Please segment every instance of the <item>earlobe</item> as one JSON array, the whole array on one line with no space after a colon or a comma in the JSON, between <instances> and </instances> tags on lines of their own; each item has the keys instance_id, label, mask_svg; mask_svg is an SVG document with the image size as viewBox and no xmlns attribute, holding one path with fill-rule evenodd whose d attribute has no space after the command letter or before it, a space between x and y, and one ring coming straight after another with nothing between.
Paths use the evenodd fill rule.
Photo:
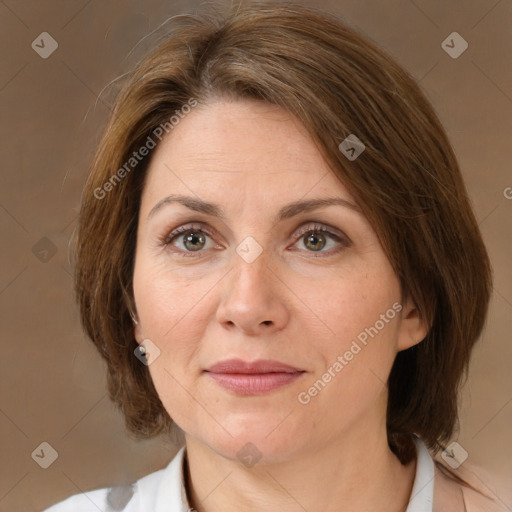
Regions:
<instances>
[{"instance_id":1,"label":"earlobe","mask_svg":"<svg viewBox=\"0 0 512 512\"><path fill-rule=\"evenodd\" d=\"M430 328L416 306L412 301L407 301L406 305L404 306L398 335L397 348L398 351L402 351L420 343L427 335Z\"/></svg>"},{"instance_id":2,"label":"earlobe","mask_svg":"<svg viewBox=\"0 0 512 512\"><path fill-rule=\"evenodd\" d=\"M142 342L144 339L144 337L142 333L142 328L141 330L140 324L136 323L138 324L134 325L134 336L138 344L142 343Z\"/></svg>"},{"instance_id":3,"label":"earlobe","mask_svg":"<svg viewBox=\"0 0 512 512\"><path fill-rule=\"evenodd\" d=\"M139 344L143 341L144 337L142 333L142 329L135 315L130 311L130 315L132 319L134 326L134 336L136 340Z\"/></svg>"}]
</instances>

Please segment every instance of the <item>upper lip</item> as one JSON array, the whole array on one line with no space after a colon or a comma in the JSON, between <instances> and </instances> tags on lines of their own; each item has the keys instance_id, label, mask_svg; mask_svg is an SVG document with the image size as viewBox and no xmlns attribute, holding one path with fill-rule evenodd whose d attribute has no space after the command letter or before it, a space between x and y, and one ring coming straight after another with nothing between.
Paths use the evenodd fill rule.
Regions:
<instances>
[{"instance_id":1,"label":"upper lip","mask_svg":"<svg viewBox=\"0 0 512 512\"><path fill-rule=\"evenodd\" d=\"M251 374L274 373L294 373L304 371L281 362L273 360L258 360L251 362L247 362L240 359L228 359L217 363L208 368L206 371L214 373L235 374Z\"/></svg>"}]
</instances>

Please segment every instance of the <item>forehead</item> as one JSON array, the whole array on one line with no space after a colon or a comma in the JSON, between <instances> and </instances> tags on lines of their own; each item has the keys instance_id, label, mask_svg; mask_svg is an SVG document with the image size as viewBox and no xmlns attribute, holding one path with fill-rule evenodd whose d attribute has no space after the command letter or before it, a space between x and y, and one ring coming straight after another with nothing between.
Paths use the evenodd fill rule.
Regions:
<instances>
[{"instance_id":1,"label":"forehead","mask_svg":"<svg viewBox=\"0 0 512 512\"><path fill-rule=\"evenodd\" d=\"M328 166L315 144L302 125L288 113L276 106L254 101L233 101L219 100L208 104L195 107L179 121L157 147L151 161L143 197L143 208L147 209L167 193L180 193L220 202L261 208L294 200L325 195L340 197L350 202L351 198L346 189Z\"/></svg>"}]
</instances>

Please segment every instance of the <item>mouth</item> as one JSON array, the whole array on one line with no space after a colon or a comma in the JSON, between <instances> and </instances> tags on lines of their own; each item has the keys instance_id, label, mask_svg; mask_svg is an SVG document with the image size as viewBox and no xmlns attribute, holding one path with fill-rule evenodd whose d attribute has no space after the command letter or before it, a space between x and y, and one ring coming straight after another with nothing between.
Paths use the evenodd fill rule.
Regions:
<instances>
[{"instance_id":1,"label":"mouth","mask_svg":"<svg viewBox=\"0 0 512 512\"><path fill-rule=\"evenodd\" d=\"M302 376L306 371L277 361L269 360L260 360L252 362L246 362L239 359L230 359L215 364L206 370L207 375L222 387L239 395L258 395L270 392L290 384Z\"/></svg>"}]
</instances>

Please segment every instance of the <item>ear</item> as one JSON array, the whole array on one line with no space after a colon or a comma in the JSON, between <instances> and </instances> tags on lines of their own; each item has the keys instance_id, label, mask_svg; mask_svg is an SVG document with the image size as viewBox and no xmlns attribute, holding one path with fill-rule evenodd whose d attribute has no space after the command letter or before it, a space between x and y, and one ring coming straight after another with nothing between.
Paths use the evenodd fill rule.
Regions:
<instances>
[{"instance_id":1,"label":"ear","mask_svg":"<svg viewBox=\"0 0 512 512\"><path fill-rule=\"evenodd\" d=\"M130 315L133 321L134 327L134 336L138 344L141 344L144 339L141 326L137 316L130 312Z\"/></svg>"},{"instance_id":2,"label":"ear","mask_svg":"<svg viewBox=\"0 0 512 512\"><path fill-rule=\"evenodd\" d=\"M398 334L397 349L399 351L405 350L419 343L428 335L429 327L426 322L421 316L416 306L412 300L408 299L403 306L401 321Z\"/></svg>"},{"instance_id":3,"label":"ear","mask_svg":"<svg viewBox=\"0 0 512 512\"><path fill-rule=\"evenodd\" d=\"M136 340L138 344L141 344L144 339L145 339L142 333L142 330L139 323L134 326L134 335Z\"/></svg>"}]
</instances>

